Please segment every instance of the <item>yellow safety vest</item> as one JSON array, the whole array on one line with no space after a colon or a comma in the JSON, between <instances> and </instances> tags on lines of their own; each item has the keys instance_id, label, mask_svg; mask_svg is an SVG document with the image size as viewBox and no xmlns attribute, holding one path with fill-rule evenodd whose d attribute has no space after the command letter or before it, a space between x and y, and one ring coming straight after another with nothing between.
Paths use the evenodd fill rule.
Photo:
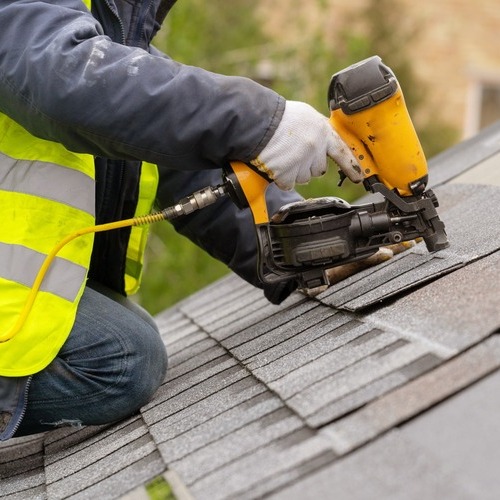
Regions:
<instances>
[{"instance_id":1,"label":"yellow safety vest","mask_svg":"<svg viewBox=\"0 0 500 500\"><path fill-rule=\"evenodd\" d=\"M94 158L90 155L72 153L57 143L36 138L9 117L0 113L0 212L2 220L0 234L0 334L9 331L16 322L40 267L46 256L58 242L78 229L93 226L95 222L95 191ZM75 239L61 249L43 281L32 308L21 330L9 340L0 343L0 376L23 376L33 374L45 368L55 357L66 340L73 326L80 297L84 291L93 244L93 235L89 234ZM127 294L135 292L140 284L143 256L149 226L132 227L126 257L125 286ZM150 212L157 188L158 174L156 166L143 162L136 215L142 215ZM85 5L90 9L90 1L84 0Z\"/></svg>"}]
</instances>

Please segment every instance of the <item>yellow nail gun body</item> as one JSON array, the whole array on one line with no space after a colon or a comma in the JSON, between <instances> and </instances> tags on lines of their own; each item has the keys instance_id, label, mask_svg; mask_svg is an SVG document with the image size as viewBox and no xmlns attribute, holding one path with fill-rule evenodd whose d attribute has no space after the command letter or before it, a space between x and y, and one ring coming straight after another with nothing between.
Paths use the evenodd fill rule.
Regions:
<instances>
[{"instance_id":1,"label":"yellow nail gun body","mask_svg":"<svg viewBox=\"0 0 500 500\"><path fill-rule=\"evenodd\" d=\"M418 194L419 188L423 191L427 182L427 162L404 101L403 93L392 71L384 65L377 55L333 75L328 92L328 99L331 112L330 121L335 129L350 148L363 169L365 178L375 176L390 190L395 189L401 197Z\"/></svg>"},{"instance_id":2,"label":"yellow nail gun body","mask_svg":"<svg viewBox=\"0 0 500 500\"><path fill-rule=\"evenodd\" d=\"M444 226L436 211L438 203L433 191L426 189L428 174L426 159L406 107L403 95L396 77L377 55L333 75L328 93L332 125L353 152L364 172L364 185L367 191L383 194L383 202L352 206L340 198L330 197L308 200L283 207L270 218L267 212L265 193L269 181L243 163L233 162L225 175L225 187L238 206L249 206L253 215L259 247L259 277L265 283L273 283L285 280L296 280L301 287L310 288L328 283L326 269L365 258L374 253L382 246L423 237L429 251L441 250L449 246Z\"/></svg>"}]
</instances>

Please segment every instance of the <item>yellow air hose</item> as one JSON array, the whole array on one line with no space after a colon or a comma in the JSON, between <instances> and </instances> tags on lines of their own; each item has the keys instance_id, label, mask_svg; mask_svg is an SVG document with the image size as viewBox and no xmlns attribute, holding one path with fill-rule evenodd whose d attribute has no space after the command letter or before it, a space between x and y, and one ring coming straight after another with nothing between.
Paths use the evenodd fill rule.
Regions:
<instances>
[{"instance_id":1,"label":"yellow air hose","mask_svg":"<svg viewBox=\"0 0 500 500\"><path fill-rule=\"evenodd\" d=\"M176 205L167 208L159 212L114 222L108 223L82 228L67 236L54 246L52 250L46 256L39 270L30 290L26 301L22 309L14 326L6 333L0 336L0 342L5 342L13 338L22 328L31 310L42 283L48 270L54 259L64 246L73 240L83 235L127 227L144 225L165 220L171 220L180 216L189 214L213 203L219 198L227 194L224 186L213 187L209 186L180 200Z\"/></svg>"},{"instance_id":2,"label":"yellow air hose","mask_svg":"<svg viewBox=\"0 0 500 500\"><path fill-rule=\"evenodd\" d=\"M130 219L82 228L67 236L57 244L53 248L46 256L39 270L30 290L26 301L16 322L10 331L0 336L0 342L4 342L9 340L19 332L23 326L31 310L36 297L47 272L54 259L64 246L78 237L88 234L126 227L148 224L166 219L161 211L150 215L135 217Z\"/></svg>"}]
</instances>

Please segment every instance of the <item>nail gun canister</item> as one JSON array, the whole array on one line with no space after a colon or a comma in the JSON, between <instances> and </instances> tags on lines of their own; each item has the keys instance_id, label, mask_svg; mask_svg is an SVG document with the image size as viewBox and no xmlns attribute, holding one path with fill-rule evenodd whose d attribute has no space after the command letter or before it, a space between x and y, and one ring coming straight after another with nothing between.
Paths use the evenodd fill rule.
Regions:
<instances>
[{"instance_id":1,"label":"nail gun canister","mask_svg":"<svg viewBox=\"0 0 500 500\"><path fill-rule=\"evenodd\" d=\"M428 171L426 159L407 109L400 86L392 70L384 64L379 56L373 56L349 67L333 75L329 86L328 97L331 112L330 121L332 125L352 151L363 169L365 178L375 176L390 189L396 189L401 196L420 195L426 188Z\"/></svg>"}]
</instances>

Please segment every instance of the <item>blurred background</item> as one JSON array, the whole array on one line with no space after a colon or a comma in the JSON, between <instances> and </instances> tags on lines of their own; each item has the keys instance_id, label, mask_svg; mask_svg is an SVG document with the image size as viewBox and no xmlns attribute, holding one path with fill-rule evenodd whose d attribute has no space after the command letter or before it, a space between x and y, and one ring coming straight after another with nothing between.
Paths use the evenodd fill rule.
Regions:
<instances>
[{"instance_id":1,"label":"blurred background","mask_svg":"<svg viewBox=\"0 0 500 500\"><path fill-rule=\"evenodd\" d=\"M219 73L246 76L274 89L288 99L306 101L328 116L326 93L331 74L376 53L393 69L399 81L424 150L429 158L500 119L500 51L498 47L500 28L500 11L498 0L422 0L418 2L409 0L232 0L228 6L228 0L178 0L153 44L180 62L197 66ZM228 273L227 268L175 232L168 223L154 225L147 249L145 275L137 300L154 314ZM306 197L335 195L350 201L363 194L363 189L346 182L338 189L336 168L331 168L326 176L298 189Z\"/></svg>"}]
</instances>

